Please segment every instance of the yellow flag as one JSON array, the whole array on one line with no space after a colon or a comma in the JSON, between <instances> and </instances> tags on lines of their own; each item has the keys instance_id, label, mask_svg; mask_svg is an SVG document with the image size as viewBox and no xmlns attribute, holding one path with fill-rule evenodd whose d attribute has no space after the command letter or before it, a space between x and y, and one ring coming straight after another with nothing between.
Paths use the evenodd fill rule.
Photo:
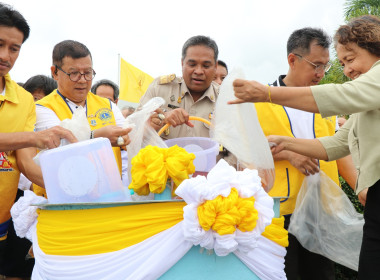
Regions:
<instances>
[{"instance_id":1,"label":"yellow flag","mask_svg":"<svg viewBox=\"0 0 380 280\"><path fill-rule=\"evenodd\" d=\"M146 91L149 85L154 79L149 75L127 62L121 58L120 65L120 90L119 99L138 104L140 99Z\"/></svg>"}]
</instances>

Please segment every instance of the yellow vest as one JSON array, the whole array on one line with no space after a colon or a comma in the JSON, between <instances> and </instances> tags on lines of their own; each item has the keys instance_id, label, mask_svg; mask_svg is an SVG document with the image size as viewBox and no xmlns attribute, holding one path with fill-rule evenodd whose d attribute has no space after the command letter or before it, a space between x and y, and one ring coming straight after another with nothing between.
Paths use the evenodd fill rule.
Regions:
<instances>
[{"instance_id":1,"label":"yellow vest","mask_svg":"<svg viewBox=\"0 0 380 280\"><path fill-rule=\"evenodd\" d=\"M275 161L275 179L273 189L268 193L273 197L289 197L281 200L280 209L280 215L287 215L293 213L298 193L305 177L298 169L291 165L289 161L284 160L282 161ZM259 121L265 135L281 135L294 137L292 132L289 118L283 106L271 104L272 103L256 103L255 105ZM336 121L336 117L322 118L320 114L314 114L314 134L316 138L320 137L333 135L335 133ZM339 179L337 166L335 161L328 162L321 160L319 161L320 169L322 170L334 181L339 185Z\"/></svg>"},{"instance_id":2,"label":"yellow vest","mask_svg":"<svg viewBox=\"0 0 380 280\"><path fill-rule=\"evenodd\" d=\"M33 132L36 119L35 110L35 106L32 95L14 82L8 73L4 76L5 82L5 95L0 95L0 133L8 133L30 131L28 132ZM20 172L17 165L15 151L6 151L0 152L0 232L2 227L1 224L9 220L11 216L9 211L13 204L16 197L18 181L19 183ZM0 241L2 234L0 233Z\"/></svg>"},{"instance_id":3,"label":"yellow vest","mask_svg":"<svg viewBox=\"0 0 380 280\"><path fill-rule=\"evenodd\" d=\"M113 114L110 102L108 99L100 97L90 92L87 94L86 105L87 118L92 131L93 130L110 125L116 125L115 118ZM57 116L61 121L65 119L71 119L73 114L69 106L66 102L63 96L61 95L55 90L50 94L37 102L35 103L50 109L55 112ZM119 170L121 175L121 152L120 147L112 147L114 154ZM37 194L41 194L37 187L35 191Z\"/></svg>"}]
</instances>

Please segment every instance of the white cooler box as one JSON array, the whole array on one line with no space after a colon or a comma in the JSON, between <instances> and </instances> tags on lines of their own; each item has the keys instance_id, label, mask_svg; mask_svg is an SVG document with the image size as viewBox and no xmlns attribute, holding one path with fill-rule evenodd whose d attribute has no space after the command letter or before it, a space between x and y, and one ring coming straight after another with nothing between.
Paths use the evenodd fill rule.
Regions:
<instances>
[{"instance_id":1,"label":"white cooler box","mask_svg":"<svg viewBox=\"0 0 380 280\"><path fill-rule=\"evenodd\" d=\"M120 175L110 142L107 138L97 138L68 145L45 151L40 154L40 161L43 177L48 198L49 204L72 203L107 202L130 201L129 190L123 187Z\"/></svg>"}]
</instances>

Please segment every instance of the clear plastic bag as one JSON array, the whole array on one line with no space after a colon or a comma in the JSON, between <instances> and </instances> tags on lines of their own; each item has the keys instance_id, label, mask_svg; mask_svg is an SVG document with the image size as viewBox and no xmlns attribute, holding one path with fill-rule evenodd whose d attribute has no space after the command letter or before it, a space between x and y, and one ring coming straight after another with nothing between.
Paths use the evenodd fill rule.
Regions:
<instances>
[{"instance_id":1,"label":"clear plastic bag","mask_svg":"<svg viewBox=\"0 0 380 280\"><path fill-rule=\"evenodd\" d=\"M215 115L211 129L211 134L213 139L224 146L228 150L237 157L239 167L253 169L257 169L262 180L262 185L267 192L272 188L274 181L274 164L273 159L268 142L262 130L259 122L254 104L250 103L246 103L235 105L228 105L227 102L235 99L233 87L233 81L238 78L245 79L242 71L238 69L233 69L224 80L220 88L220 92L215 107Z\"/></svg>"},{"instance_id":2,"label":"clear plastic bag","mask_svg":"<svg viewBox=\"0 0 380 280\"><path fill-rule=\"evenodd\" d=\"M61 126L71 131L79 141L89 140L90 136L91 130L86 114L86 110L84 107L80 106L73 114L71 119L65 119L61 121L60 126ZM61 146L65 145L70 144L66 139L62 139L61 142Z\"/></svg>"},{"instance_id":3,"label":"clear plastic bag","mask_svg":"<svg viewBox=\"0 0 380 280\"><path fill-rule=\"evenodd\" d=\"M157 133L149 124L149 119L156 109L157 109L166 103L162 97L155 97L150 100L139 110L128 116L122 128L133 128L129 134L131 141L129 145L127 145L128 161L128 178L132 179L131 172L132 165L131 162L133 157L137 155L141 148L143 148L149 145L156 146L162 148L167 148L167 146L161 137ZM139 196L135 193L131 198L136 201L143 200L153 200L153 194L146 196Z\"/></svg>"},{"instance_id":4,"label":"clear plastic bag","mask_svg":"<svg viewBox=\"0 0 380 280\"><path fill-rule=\"evenodd\" d=\"M358 270L359 256L362 241L364 220L363 215L356 212L356 211L349 199L339 186L327 176L324 172L320 171L319 174L305 177L304 181L297 198L295 210L292 215L288 231L296 237L303 247L311 251L322 255L353 270Z\"/></svg>"},{"instance_id":5,"label":"clear plastic bag","mask_svg":"<svg viewBox=\"0 0 380 280\"><path fill-rule=\"evenodd\" d=\"M78 140L78 141L82 141L87 140L90 138L91 129L87 119L85 107L79 106L79 108L75 111L74 112L71 119L65 119L60 122L60 126L71 131ZM41 150L33 159L36 164L40 165L39 157L46 150ZM69 145L71 143L66 139L62 138L60 143L60 147L61 146Z\"/></svg>"},{"instance_id":6,"label":"clear plastic bag","mask_svg":"<svg viewBox=\"0 0 380 280\"><path fill-rule=\"evenodd\" d=\"M133 128L129 134L131 141L127 148L128 154L128 158L131 159L138 153L140 149L148 145L157 146L163 148L167 148L166 144L153 128L149 124L149 119L156 109L160 108L165 102L163 98L159 97L155 97L150 100L139 110L128 116L125 121L123 128L127 128L131 127Z\"/></svg>"}]
</instances>

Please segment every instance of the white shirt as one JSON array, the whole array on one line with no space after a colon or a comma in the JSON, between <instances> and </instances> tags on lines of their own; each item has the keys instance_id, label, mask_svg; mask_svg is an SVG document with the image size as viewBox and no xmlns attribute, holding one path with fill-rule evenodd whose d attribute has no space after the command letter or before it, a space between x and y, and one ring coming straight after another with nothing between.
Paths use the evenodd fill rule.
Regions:
<instances>
[{"instance_id":1,"label":"white shirt","mask_svg":"<svg viewBox=\"0 0 380 280\"><path fill-rule=\"evenodd\" d=\"M18 189L25 191L26 190L30 190L30 188L32 184L32 182L28 179L25 177L23 173L20 173L20 178L19 180Z\"/></svg>"},{"instance_id":2,"label":"white shirt","mask_svg":"<svg viewBox=\"0 0 380 280\"><path fill-rule=\"evenodd\" d=\"M284 108L288 116L290 123L291 129L293 134L296 138L311 139L315 139L314 130L314 113L312 113L292 108L284 106ZM338 119L336 117L336 127L335 132L339 129ZM277 86L280 86L281 84L279 79L277 79Z\"/></svg>"},{"instance_id":3,"label":"white shirt","mask_svg":"<svg viewBox=\"0 0 380 280\"><path fill-rule=\"evenodd\" d=\"M284 106L284 108L288 115L291 124L291 128L294 136L297 138L309 139L313 139L315 138L314 131L314 114L312 113ZM338 119L336 119L336 132L339 128Z\"/></svg>"},{"instance_id":4,"label":"white shirt","mask_svg":"<svg viewBox=\"0 0 380 280\"><path fill-rule=\"evenodd\" d=\"M285 111L288 115L290 121L291 127L293 133L296 138L310 139L314 139L314 129L313 131L314 125L314 114L312 113L284 106Z\"/></svg>"},{"instance_id":5,"label":"white shirt","mask_svg":"<svg viewBox=\"0 0 380 280\"><path fill-rule=\"evenodd\" d=\"M58 125L62 122L61 121L58 117L55 112L50 109L43 106L37 105L36 108L36 119L37 117L36 126L36 132L41 131ZM122 127L125 121L125 119L122 114L120 110L116 105L116 104L110 101L111 103L111 107L115 118L116 124L117 126ZM68 99L66 99L67 104L70 106L72 112L75 112L79 107L79 106Z\"/></svg>"},{"instance_id":6,"label":"white shirt","mask_svg":"<svg viewBox=\"0 0 380 280\"><path fill-rule=\"evenodd\" d=\"M53 110L50 109L43 106L37 105L36 108L36 132L41 131L50 128L54 126L60 125L61 121ZM115 120L117 126L122 127L125 121L125 119L117 105L110 100L113 114L114 114ZM128 177L127 166L128 168L127 152L122 150L121 153L124 159L122 162L122 173L123 181L124 185L129 184ZM80 107L68 99L66 99L67 104L69 105L72 112L74 112Z\"/></svg>"}]
</instances>

